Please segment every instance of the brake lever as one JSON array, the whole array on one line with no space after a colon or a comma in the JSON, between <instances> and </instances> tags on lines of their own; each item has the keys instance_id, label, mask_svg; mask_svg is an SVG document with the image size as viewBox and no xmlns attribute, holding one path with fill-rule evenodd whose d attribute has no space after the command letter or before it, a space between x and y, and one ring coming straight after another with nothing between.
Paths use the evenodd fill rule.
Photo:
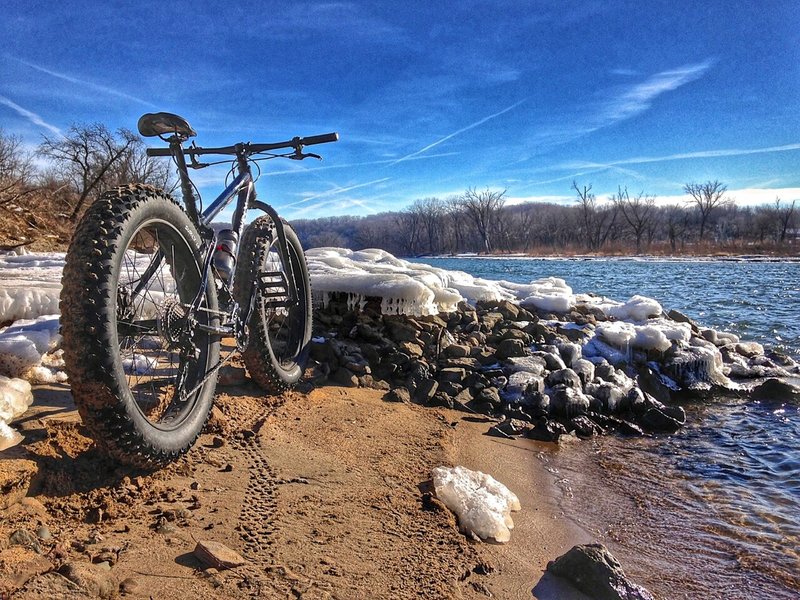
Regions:
<instances>
[{"instance_id":1,"label":"brake lever","mask_svg":"<svg viewBox=\"0 0 800 600\"><path fill-rule=\"evenodd\" d=\"M304 153L298 149L293 154L288 157L294 160L302 160L306 158L315 158L319 160L323 160L321 156L313 153Z\"/></svg>"},{"instance_id":2,"label":"brake lever","mask_svg":"<svg viewBox=\"0 0 800 600\"><path fill-rule=\"evenodd\" d=\"M190 167L194 169L198 169L210 166L206 163L202 163L198 162L195 154L190 152L189 154L190 158ZM197 147L194 140L191 145L191 150Z\"/></svg>"}]
</instances>

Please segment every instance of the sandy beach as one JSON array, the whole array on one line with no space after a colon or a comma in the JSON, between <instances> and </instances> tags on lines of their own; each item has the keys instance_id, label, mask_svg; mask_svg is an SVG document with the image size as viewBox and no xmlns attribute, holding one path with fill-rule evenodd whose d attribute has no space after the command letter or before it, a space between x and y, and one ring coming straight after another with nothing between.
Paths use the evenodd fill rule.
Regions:
<instances>
[{"instance_id":1,"label":"sandy beach","mask_svg":"<svg viewBox=\"0 0 800 600\"><path fill-rule=\"evenodd\" d=\"M7 540L18 529L38 535L33 549L11 544L0 548L0 588L19 598L111 596L167 598L484 598L579 598L543 572L548 562L576 544L592 541L560 514L551 477L536 456L536 442L508 440L486 436L487 422L460 412L384 402L380 391L329 386L266 400L247 379L221 388L213 416L195 448L183 459L161 471L147 475L118 466L96 451L84 433L67 388L58 386L37 387L34 404L19 425L26 437L22 445L3 454L0 470L6 483L16 478L24 487L8 494L0 525L0 539ZM514 515L515 527L509 544L478 543L459 533L454 516L430 495L430 469L443 464L464 466L489 473L519 495L523 509ZM246 558L245 565L227 570L208 568L192 554L198 541L219 541Z\"/></svg>"}]
</instances>

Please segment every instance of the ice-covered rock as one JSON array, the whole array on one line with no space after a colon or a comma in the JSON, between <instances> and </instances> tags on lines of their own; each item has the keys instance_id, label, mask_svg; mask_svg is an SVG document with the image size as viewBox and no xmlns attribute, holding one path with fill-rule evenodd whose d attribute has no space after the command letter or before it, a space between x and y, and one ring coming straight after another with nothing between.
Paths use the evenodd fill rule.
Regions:
<instances>
[{"instance_id":1,"label":"ice-covered rock","mask_svg":"<svg viewBox=\"0 0 800 600\"><path fill-rule=\"evenodd\" d=\"M15 322L13 326L0 330L0 375L12 377L20 377L37 382L51 382L58 379L49 367L57 367L59 363L50 359L44 359L47 354L56 350L61 338L59 332L59 315L45 315L32 320L23 320Z\"/></svg>"},{"instance_id":2,"label":"ice-covered rock","mask_svg":"<svg viewBox=\"0 0 800 600\"><path fill-rule=\"evenodd\" d=\"M507 542L510 538L510 530L514 528L510 512L522 509L517 496L492 477L479 471L472 471L461 466L451 467L442 466L433 469L432 474L436 495L446 506L458 516L460 528L466 533L472 533L483 539L492 538L498 542Z\"/></svg>"},{"instance_id":3,"label":"ice-covered rock","mask_svg":"<svg viewBox=\"0 0 800 600\"><path fill-rule=\"evenodd\" d=\"M0 451L19 443L23 437L9 426L9 422L23 414L31 404L33 400L30 383L24 380L16 378L11 378L0 375Z\"/></svg>"}]
</instances>

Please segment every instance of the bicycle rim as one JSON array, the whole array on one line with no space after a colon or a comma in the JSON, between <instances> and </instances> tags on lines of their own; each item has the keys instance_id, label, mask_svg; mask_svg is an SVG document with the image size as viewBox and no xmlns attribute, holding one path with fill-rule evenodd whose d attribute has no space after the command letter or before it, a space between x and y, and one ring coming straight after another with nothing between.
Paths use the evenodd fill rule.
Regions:
<instances>
[{"instance_id":1,"label":"bicycle rim","mask_svg":"<svg viewBox=\"0 0 800 600\"><path fill-rule=\"evenodd\" d=\"M200 266L190 244L176 226L161 220L151 220L142 224L131 237L121 257L116 288L116 320L119 358L127 387L137 409L150 424L159 429L176 429L192 411L202 390L201 384L209 367L210 335L197 329L193 321L208 325L207 299L203 299L199 310L191 314L191 306L200 289Z\"/></svg>"}]
</instances>

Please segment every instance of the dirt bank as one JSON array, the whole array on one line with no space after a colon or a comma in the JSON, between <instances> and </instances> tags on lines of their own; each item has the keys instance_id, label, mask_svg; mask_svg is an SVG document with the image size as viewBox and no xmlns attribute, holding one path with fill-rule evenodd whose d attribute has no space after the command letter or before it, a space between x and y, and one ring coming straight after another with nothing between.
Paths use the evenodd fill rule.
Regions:
<instances>
[{"instance_id":1,"label":"dirt bank","mask_svg":"<svg viewBox=\"0 0 800 600\"><path fill-rule=\"evenodd\" d=\"M486 425L455 411L384 402L376 390L323 387L306 394L293 393L269 403L246 381L220 389L217 408L207 431L186 458L158 473L146 474L120 467L96 452L82 430L66 388L39 387L31 412L19 423L26 437L24 445L3 454L0 465L6 483L17 481L23 487L4 489L5 506L0 513L0 591L17 589L14 598L112 596L167 598L486 598L526 598L569 597L551 581L541 579L546 562L588 538L562 518L552 496L550 477L536 456L536 443L485 437ZM519 495L524 509L514 517L516 526L510 543L498 546L471 541L458 533L454 518L436 502L425 501L430 468L442 464L459 464L490 473ZM248 559L244 566L222 571L207 568L192 554L198 540L220 541Z\"/></svg>"}]
</instances>

